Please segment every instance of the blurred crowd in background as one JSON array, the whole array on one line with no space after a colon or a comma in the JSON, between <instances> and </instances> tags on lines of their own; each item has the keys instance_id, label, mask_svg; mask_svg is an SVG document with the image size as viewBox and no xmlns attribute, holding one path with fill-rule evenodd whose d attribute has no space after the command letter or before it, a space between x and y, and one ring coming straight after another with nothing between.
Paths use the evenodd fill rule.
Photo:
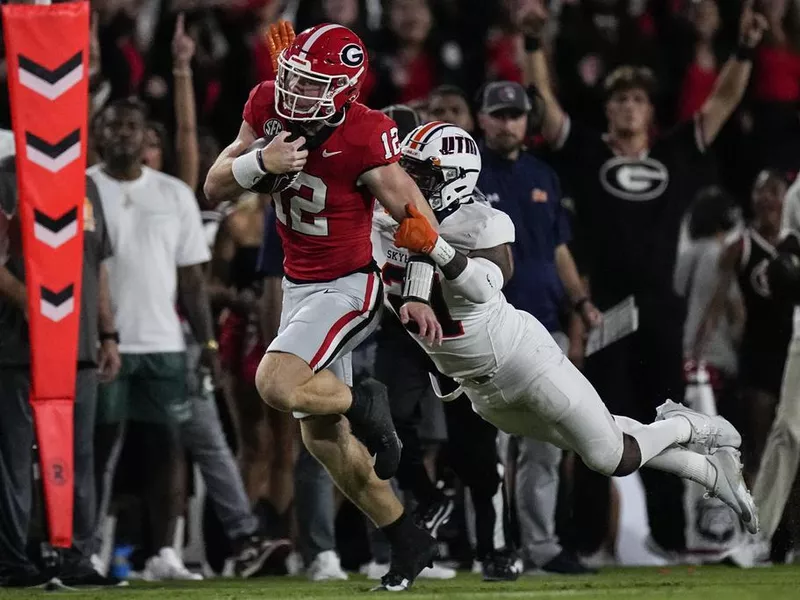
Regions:
<instances>
[{"instance_id":1,"label":"blurred crowd in background","mask_svg":"<svg viewBox=\"0 0 800 600\"><path fill-rule=\"evenodd\" d=\"M222 148L236 137L247 95L257 82L274 78L265 32L278 19L290 20L297 32L323 22L337 22L359 33L369 50L369 72L360 101L375 109L402 104L416 111L420 119L453 121L480 139L481 88L488 81L524 83L525 42L515 15L517 0L93 0L90 164L98 161L138 123L119 124L114 138L101 118L105 106L122 100L146 117L143 164L184 181L194 192L211 258L202 292L210 306L219 347L218 360L187 332L190 410L203 410L209 434L182 427L178 440L185 451L174 456L148 448L137 427L129 427L122 449L120 432L104 430L95 461L114 455L117 469L96 468L98 493L114 489L110 502L100 502L94 556L104 573L122 561L151 578L194 578L198 561L219 574L229 557L236 559L228 571L244 576L306 571L315 580L344 579L347 572L388 562L368 525L349 503L315 480L327 476L301 448L296 420L266 407L254 387L255 368L276 329L280 306L280 277L258 268L268 206L250 193L231 205L211 206L202 190L206 172ZM621 64L648 68L655 115L652 139L691 119L711 94L723 63L736 50L741 2L734 0L549 0L549 18L543 36L555 93L572 122L606 131L606 77ZM718 274L717 260L730 234L749 221L769 242L778 239L781 204L800 165L800 1L766 0L755 4L770 26L757 51L747 93L702 163L693 164L692 214L688 214L679 250L693 273L679 281L680 293L694 301L693 286L705 284L708 303ZM480 485L460 479L453 467L469 453L470 438L447 429L454 421L427 389L417 418L427 476L441 495L430 501L434 513L446 510L450 521L439 530L443 560L427 576L452 577L451 567L468 568L495 560L536 570L576 573L616 562L620 496L613 490L600 513L567 452L555 474L558 500L554 520L557 553L538 561L521 532L513 479L520 444L501 435L492 456L497 480L488 494L497 515L485 547L486 527L474 526L480 506L467 490ZM777 403L791 332L792 303L749 293L745 282L729 317L700 357L691 350L701 317L689 310L684 356L689 374L698 360L707 362L719 409L741 430L748 481L753 482ZM532 107L525 148L553 166L561 178L562 207L575 218L575 174L550 151L539 129L542 107L536 92L529 89ZM685 561L689 555L684 535L658 524L660 505L649 502L651 532L647 549L664 561ZM688 525L700 529L718 546L740 535L737 521L726 514ZM222 456L215 468L237 470L217 477L236 479L247 501L224 499L226 483L210 495L208 455ZM583 224L575 222L570 246L580 269L597 250ZM772 547L775 560L785 560L794 546L796 526L790 509ZM381 335L358 351L356 371L374 376ZM148 497L154 467L143 459L171 462L164 477L168 492ZM665 518L668 528L686 524L682 506L674 504ZM11 129L7 92L0 93L0 127ZM205 503L187 522L189 499L203 487ZM196 547L199 523L204 541L203 552L180 552L187 540ZM267 540L274 560L248 561L246 555L262 557ZM708 259L706 276L697 275L698 256ZM569 301L565 300L563 331L569 330ZM175 517L189 528L157 524ZM584 357L572 350L569 357L582 366ZM164 546L179 548L175 556L163 553Z\"/></svg>"}]
</instances>

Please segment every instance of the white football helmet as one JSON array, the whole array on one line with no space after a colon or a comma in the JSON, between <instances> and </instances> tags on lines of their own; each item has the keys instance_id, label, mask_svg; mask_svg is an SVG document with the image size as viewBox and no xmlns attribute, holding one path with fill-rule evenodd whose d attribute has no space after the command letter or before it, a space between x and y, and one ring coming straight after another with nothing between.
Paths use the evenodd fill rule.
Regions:
<instances>
[{"instance_id":1,"label":"white football helmet","mask_svg":"<svg viewBox=\"0 0 800 600\"><path fill-rule=\"evenodd\" d=\"M443 122L435 121L418 127L411 131L402 143L400 164L414 180L431 207L433 211L440 211L460 201L471 197L475 188L481 168L481 159L477 144L467 132L457 126Z\"/></svg>"}]
</instances>

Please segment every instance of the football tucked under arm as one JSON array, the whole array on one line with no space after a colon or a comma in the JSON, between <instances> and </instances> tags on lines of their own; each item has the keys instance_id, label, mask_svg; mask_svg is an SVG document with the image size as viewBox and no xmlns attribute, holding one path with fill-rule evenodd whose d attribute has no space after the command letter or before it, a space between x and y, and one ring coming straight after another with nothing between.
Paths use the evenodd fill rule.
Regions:
<instances>
[{"instance_id":1,"label":"football tucked under arm","mask_svg":"<svg viewBox=\"0 0 800 600\"><path fill-rule=\"evenodd\" d=\"M247 189L260 194L271 194L280 192L290 187L294 183L300 172L290 172L278 174L267 172L263 164L258 164L258 168L265 172L251 185ZM273 137L263 137L256 140L251 144L243 155L244 156L251 154L253 160L259 163L260 151L268 145L272 141Z\"/></svg>"}]
</instances>

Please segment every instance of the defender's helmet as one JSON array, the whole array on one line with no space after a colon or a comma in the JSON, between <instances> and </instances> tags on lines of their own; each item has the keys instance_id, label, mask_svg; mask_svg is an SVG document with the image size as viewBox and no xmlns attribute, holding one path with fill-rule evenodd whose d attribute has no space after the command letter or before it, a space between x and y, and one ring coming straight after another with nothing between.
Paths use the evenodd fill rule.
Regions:
<instances>
[{"instance_id":1,"label":"defender's helmet","mask_svg":"<svg viewBox=\"0 0 800 600\"><path fill-rule=\"evenodd\" d=\"M471 197L475 188L481 168L481 159L476 142L466 131L454 125L442 122L432 122L416 128L402 142L400 164L415 181L431 207L433 211L440 211L457 202Z\"/></svg>"}]
</instances>

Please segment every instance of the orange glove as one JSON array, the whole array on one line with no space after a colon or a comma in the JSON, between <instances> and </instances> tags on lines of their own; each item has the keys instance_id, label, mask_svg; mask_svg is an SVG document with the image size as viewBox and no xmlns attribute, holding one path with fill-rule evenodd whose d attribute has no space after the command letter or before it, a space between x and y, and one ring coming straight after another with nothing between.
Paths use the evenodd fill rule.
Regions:
<instances>
[{"instance_id":1,"label":"orange glove","mask_svg":"<svg viewBox=\"0 0 800 600\"><path fill-rule=\"evenodd\" d=\"M406 204L407 217L400 224L395 235L394 240L395 245L399 248L405 248L413 252L428 254L432 252L439 236L430 222L418 209L414 204Z\"/></svg>"},{"instance_id":2,"label":"orange glove","mask_svg":"<svg viewBox=\"0 0 800 600\"><path fill-rule=\"evenodd\" d=\"M278 57L283 50L291 45L296 37L291 22L282 20L274 24L270 25L267 38L273 69L276 75L278 71Z\"/></svg>"}]
</instances>

